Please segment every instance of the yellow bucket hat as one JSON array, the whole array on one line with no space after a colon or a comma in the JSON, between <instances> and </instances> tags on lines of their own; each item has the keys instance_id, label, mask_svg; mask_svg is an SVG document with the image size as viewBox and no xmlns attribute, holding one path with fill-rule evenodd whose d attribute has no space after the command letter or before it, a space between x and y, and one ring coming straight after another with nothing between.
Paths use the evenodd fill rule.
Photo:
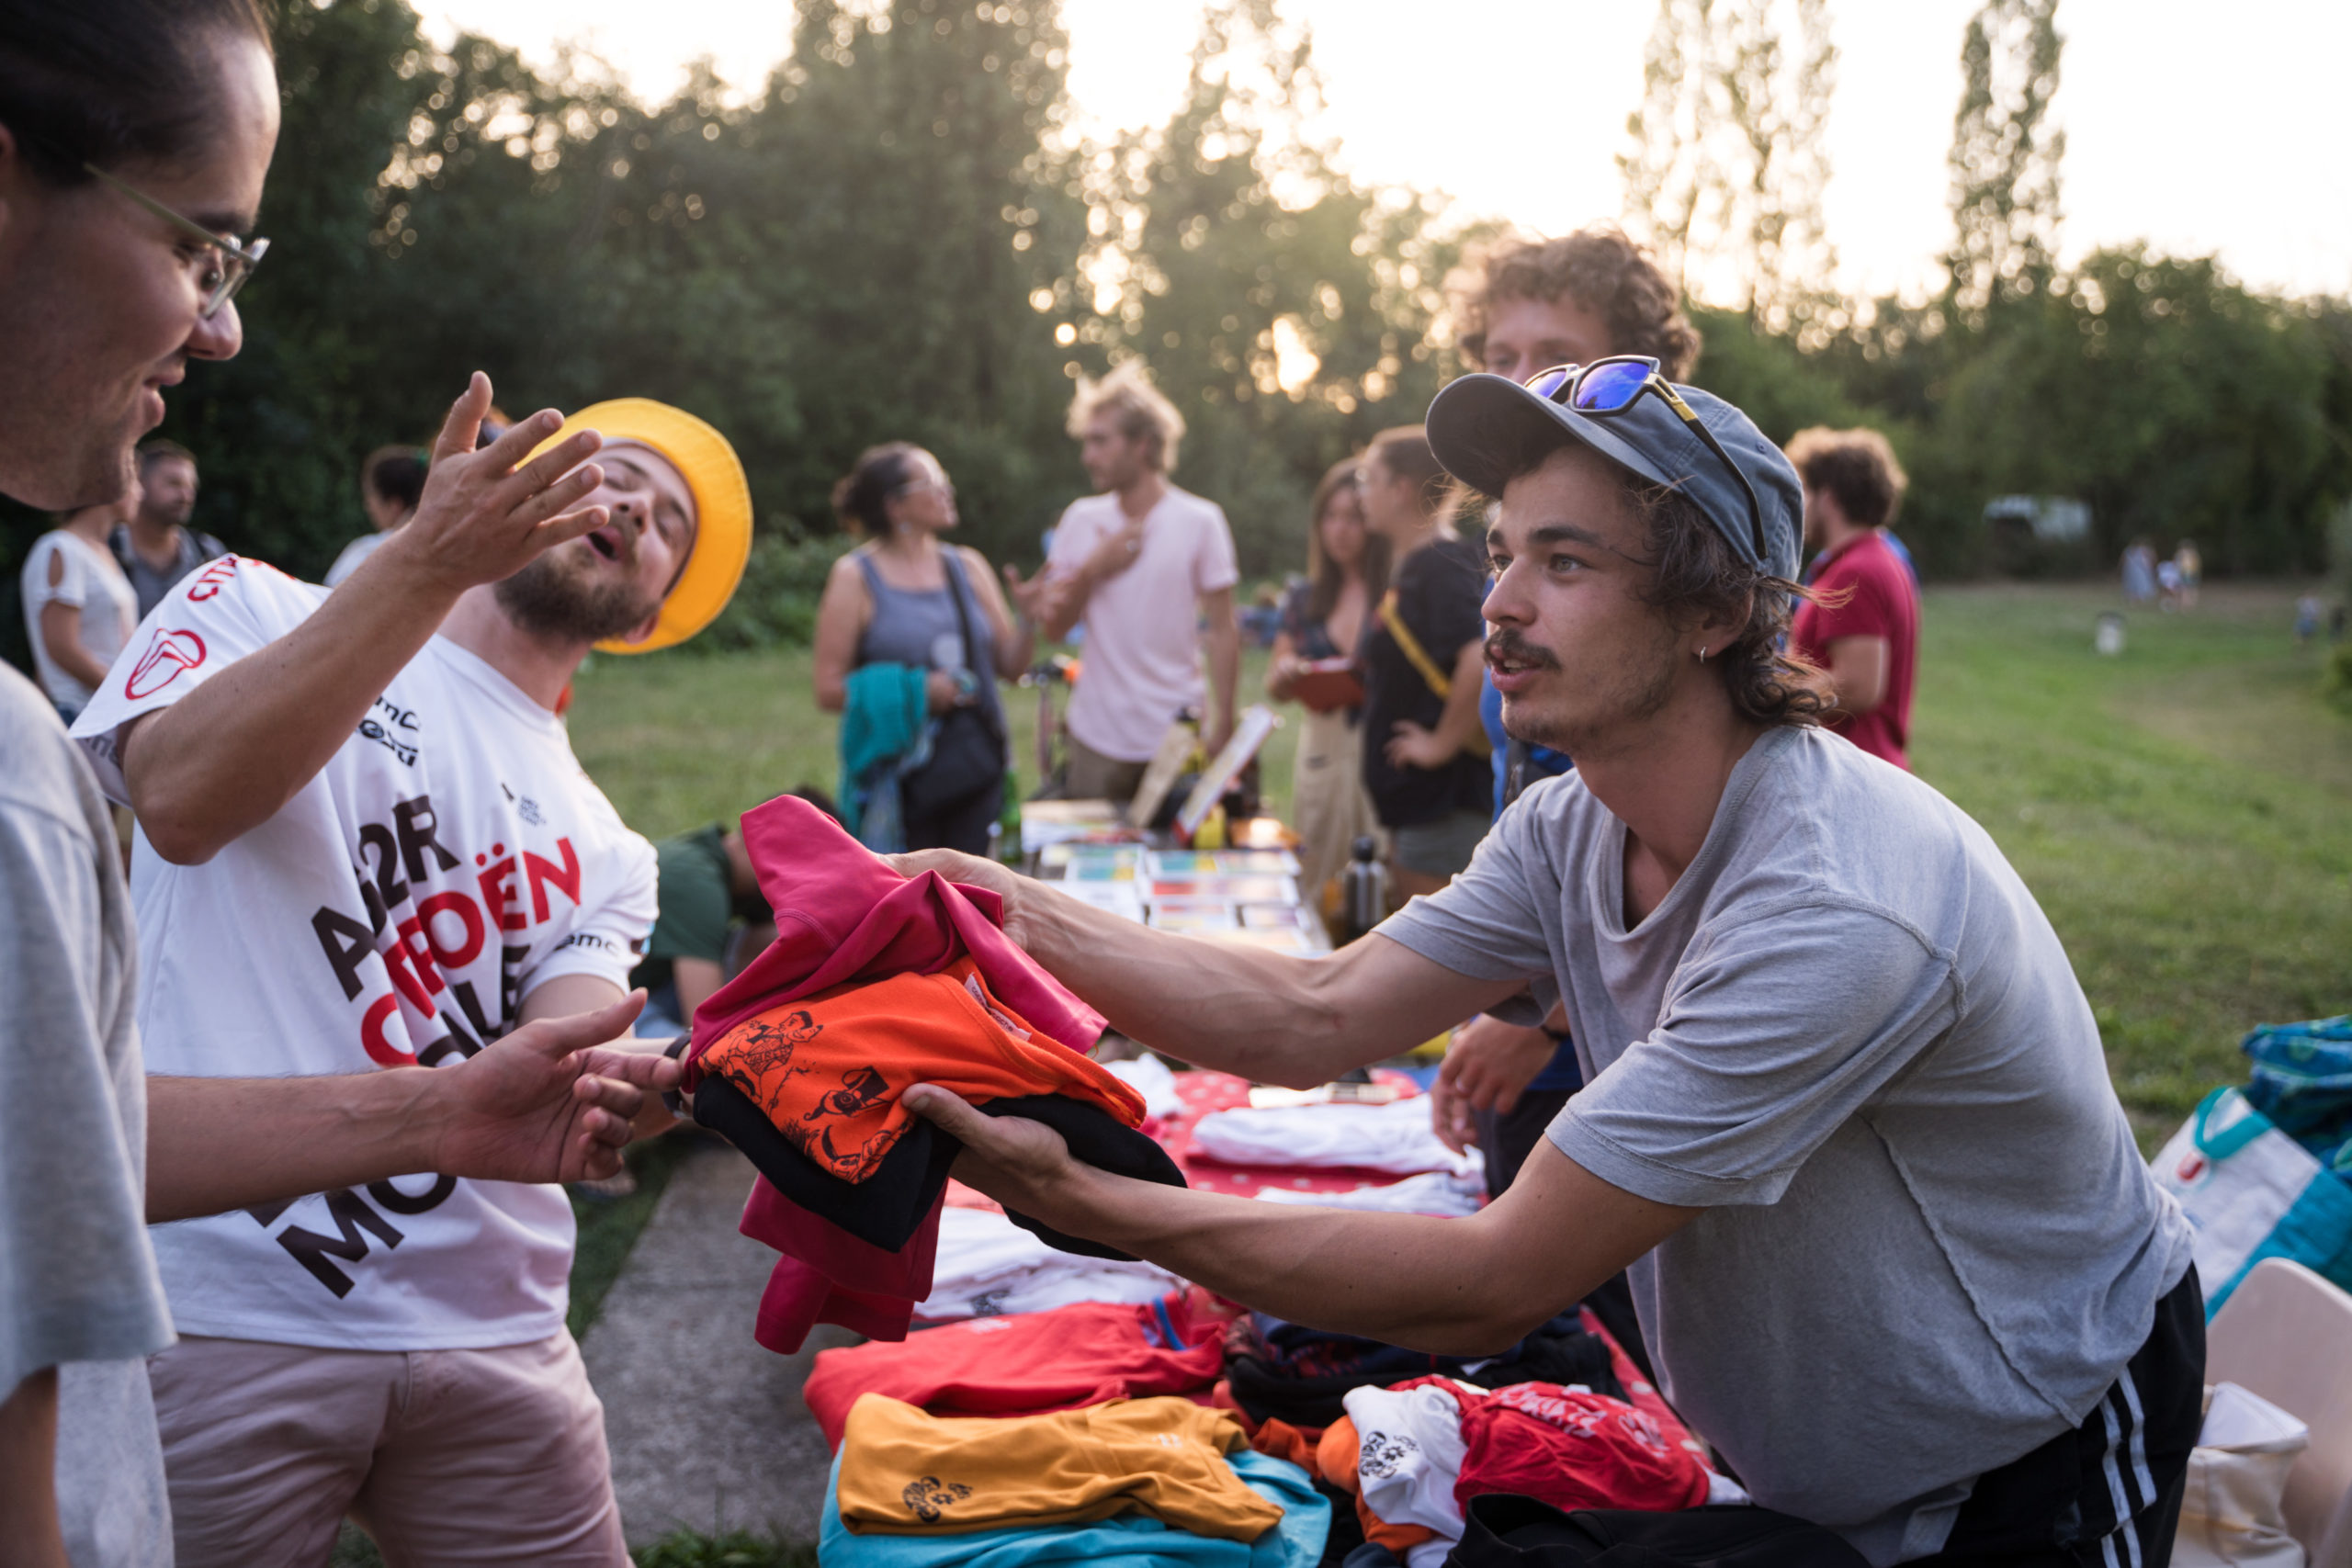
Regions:
<instances>
[{"instance_id":1,"label":"yellow bucket hat","mask_svg":"<svg viewBox=\"0 0 2352 1568\"><path fill-rule=\"evenodd\" d=\"M663 603L654 633L641 643L609 639L595 644L599 651L619 654L645 653L677 645L695 636L723 611L740 582L750 553L753 516L745 471L729 443L710 424L684 411L648 399L628 398L599 402L576 412L537 450L545 450L583 429L596 429L607 442L635 441L657 451L680 471L694 496L698 518L695 542L684 570Z\"/></svg>"}]
</instances>

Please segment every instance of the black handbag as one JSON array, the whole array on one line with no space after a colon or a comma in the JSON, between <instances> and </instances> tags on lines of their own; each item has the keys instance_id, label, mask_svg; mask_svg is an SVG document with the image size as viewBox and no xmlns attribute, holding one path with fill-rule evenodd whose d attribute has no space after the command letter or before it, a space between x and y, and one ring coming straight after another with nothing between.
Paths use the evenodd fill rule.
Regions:
<instances>
[{"instance_id":1,"label":"black handbag","mask_svg":"<svg viewBox=\"0 0 2352 1568\"><path fill-rule=\"evenodd\" d=\"M1006 734L992 690L983 690L971 705L948 710L937 722L930 761L900 781L901 815L906 820L933 816L992 785L1001 787L1007 770ZM964 646L966 667L985 682L993 682L993 660L979 656L966 600L969 591L953 550L943 548L942 560Z\"/></svg>"}]
</instances>

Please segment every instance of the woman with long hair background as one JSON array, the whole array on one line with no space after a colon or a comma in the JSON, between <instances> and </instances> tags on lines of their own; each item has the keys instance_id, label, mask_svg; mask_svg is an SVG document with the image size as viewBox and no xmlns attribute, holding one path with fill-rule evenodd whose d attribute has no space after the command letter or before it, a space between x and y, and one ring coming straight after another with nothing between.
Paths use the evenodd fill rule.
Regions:
<instances>
[{"instance_id":1,"label":"woman with long hair background","mask_svg":"<svg viewBox=\"0 0 2352 1568\"><path fill-rule=\"evenodd\" d=\"M1322 903L1327 886L1346 867L1356 838L1368 835L1385 840L1362 774L1363 728L1360 687L1351 700L1319 701L1318 686L1337 683L1305 679L1309 665L1336 659L1352 659L1374 608L1386 586L1389 543L1368 531L1357 483L1358 460L1351 457L1330 467L1312 495L1306 579L1293 585L1283 599L1265 686L1275 700L1300 700L1307 709L1295 759L1293 820L1300 838L1301 878L1310 899Z\"/></svg>"}]
</instances>

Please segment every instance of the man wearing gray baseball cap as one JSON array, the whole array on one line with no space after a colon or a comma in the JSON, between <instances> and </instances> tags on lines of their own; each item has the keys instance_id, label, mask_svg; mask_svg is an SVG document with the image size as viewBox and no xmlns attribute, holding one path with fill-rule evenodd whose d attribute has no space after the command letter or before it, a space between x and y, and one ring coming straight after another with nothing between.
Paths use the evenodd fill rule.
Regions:
<instances>
[{"instance_id":1,"label":"man wearing gray baseball cap","mask_svg":"<svg viewBox=\"0 0 2352 1568\"><path fill-rule=\"evenodd\" d=\"M2200 1407L2204 1319L2185 1219L2148 1176L2109 1083L2095 1022L2054 931L1989 837L1932 788L1820 728L1822 674L1784 654L1801 532L1801 485L1785 457L1739 410L1624 357L1512 380L1474 374L1447 386L1428 412L1428 437L1450 472L1499 502L1488 536L1487 657L1510 734L1576 756L1576 773L1537 784L1506 811L1465 873L1340 953L1317 960L1187 945L979 863L922 854L904 863L998 889L1013 936L1126 1034L1195 1064L1303 1087L1390 1055L1531 985L1537 1007L1566 1003L1586 1080L1503 1197L1470 1219L1309 1210L1136 1183L1074 1164L1053 1134L924 1088L905 1100L966 1142L958 1177L1056 1227L1117 1246L1277 1316L1444 1354L1490 1354L1629 1266L1643 1337L1667 1396L1762 1505L1836 1531L1868 1562L2165 1563Z\"/></svg>"}]
</instances>

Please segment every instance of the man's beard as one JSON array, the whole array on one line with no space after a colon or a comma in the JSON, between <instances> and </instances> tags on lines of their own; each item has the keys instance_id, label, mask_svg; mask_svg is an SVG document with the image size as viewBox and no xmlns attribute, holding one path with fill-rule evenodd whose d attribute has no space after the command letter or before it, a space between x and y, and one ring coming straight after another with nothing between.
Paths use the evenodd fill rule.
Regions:
<instances>
[{"instance_id":1,"label":"man's beard","mask_svg":"<svg viewBox=\"0 0 2352 1568\"><path fill-rule=\"evenodd\" d=\"M568 569L554 552L548 552L494 585L494 599L520 629L534 636L562 641L591 643L616 637L638 626L658 612L662 598L626 582L592 583Z\"/></svg>"},{"instance_id":2,"label":"man's beard","mask_svg":"<svg viewBox=\"0 0 2352 1568\"><path fill-rule=\"evenodd\" d=\"M1505 730L1513 739L1563 752L1570 757L1600 755L1611 750L1625 729L1655 716L1671 698L1675 682L1674 630L1663 629L1645 660L1628 661L1585 686L1581 715L1548 717L1506 700ZM1487 638L1487 651L1555 673L1563 668L1555 654L1524 640L1514 627L1502 627Z\"/></svg>"}]
</instances>

